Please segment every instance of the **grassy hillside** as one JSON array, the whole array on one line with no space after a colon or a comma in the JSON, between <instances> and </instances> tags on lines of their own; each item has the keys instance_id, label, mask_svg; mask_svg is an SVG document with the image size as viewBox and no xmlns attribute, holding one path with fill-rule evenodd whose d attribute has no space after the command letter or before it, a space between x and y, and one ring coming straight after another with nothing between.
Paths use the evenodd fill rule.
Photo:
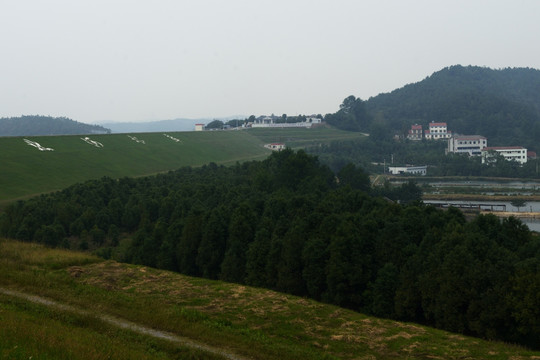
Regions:
<instances>
[{"instance_id":1,"label":"grassy hillside","mask_svg":"<svg viewBox=\"0 0 540 360\"><path fill-rule=\"evenodd\" d=\"M0 139L0 201L61 189L77 182L104 176L117 177L146 175L170 170L185 166L196 166L211 162L222 163L241 161L266 156L270 152L263 148L261 141L245 132L183 132L185 133L166 133L180 141L175 141L161 133L136 134L132 135L145 143L135 141L125 134L88 136L91 140L101 143L104 147L96 147L82 140L85 136L30 137L26 138L55 151L40 151L35 147L27 145L22 137Z\"/></svg>"},{"instance_id":2,"label":"grassy hillside","mask_svg":"<svg viewBox=\"0 0 540 360\"><path fill-rule=\"evenodd\" d=\"M240 358L261 359L445 359L537 359L540 353L505 344L483 341L416 325L372 318L351 311L280 293L238 285L183 276L178 274L103 260L84 254L44 248L38 245L21 243L0 239L0 290L9 289L41 296L72 307L85 309L88 313L84 315L65 309L52 308L0 293L0 357L18 359L38 358L43 359L115 359L134 358L171 359L215 359L219 356L117 328L100 320L98 315L107 314L158 330L189 338L236 355Z\"/></svg>"},{"instance_id":3,"label":"grassy hillside","mask_svg":"<svg viewBox=\"0 0 540 360\"><path fill-rule=\"evenodd\" d=\"M101 143L104 147L97 147L81 140L87 136L8 137L0 139L0 204L19 198L62 189L77 182L108 176L115 178L127 176L143 176L176 169L185 166L198 166L212 162L224 164L266 157L271 152L262 146L271 142L284 142L291 147L300 147L334 140L354 138L363 135L327 128L315 129L254 129L247 131L223 131L92 135L88 136L91 140ZM27 144L23 139L28 139L54 151L41 151ZM132 137L144 142L136 142Z\"/></svg>"}]
</instances>

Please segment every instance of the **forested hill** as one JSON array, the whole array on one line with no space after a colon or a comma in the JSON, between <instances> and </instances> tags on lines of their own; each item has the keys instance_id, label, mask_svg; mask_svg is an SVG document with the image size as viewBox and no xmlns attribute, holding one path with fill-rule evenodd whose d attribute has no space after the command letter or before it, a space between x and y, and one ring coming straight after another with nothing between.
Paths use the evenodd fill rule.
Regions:
<instances>
[{"instance_id":1,"label":"forested hill","mask_svg":"<svg viewBox=\"0 0 540 360\"><path fill-rule=\"evenodd\" d=\"M540 141L540 70L528 68L511 68L496 70L483 67L455 65L441 70L419 82L407 85L391 92L373 97L365 102L367 111L373 119L384 119L385 126L404 133L415 123L422 124L426 128L430 121L447 122L449 130L461 134L479 134L487 137L489 146L522 145L534 149Z\"/></svg>"},{"instance_id":2,"label":"forested hill","mask_svg":"<svg viewBox=\"0 0 540 360\"><path fill-rule=\"evenodd\" d=\"M92 250L106 258L177 271L185 274L268 288L320 300L374 315L410 322L422 323L457 332L539 348L540 307L538 293L540 286L540 238L513 216L501 221L492 214L478 216L470 221L457 209L440 210L413 200L420 198L420 189L412 183L403 184L400 188L371 188L367 173L351 164L335 173L304 152L288 150L274 153L263 161L247 162L228 167L211 164L197 168L184 168L150 177L93 180L25 201L13 202L0 215L0 236L75 249ZM387 199L400 200L400 205Z\"/></svg>"},{"instance_id":3,"label":"forested hill","mask_svg":"<svg viewBox=\"0 0 540 360\"><path fill-rule=\"evenodd\" d=\"M65 117L56 117L33 115L31 116L26 116L7 118L0 118L0 136L27 136L50 135L66 135L89 134L99 134L110 133L110 130L98 125L91 125L75 121Z\"/></svg>"}]
</instances>

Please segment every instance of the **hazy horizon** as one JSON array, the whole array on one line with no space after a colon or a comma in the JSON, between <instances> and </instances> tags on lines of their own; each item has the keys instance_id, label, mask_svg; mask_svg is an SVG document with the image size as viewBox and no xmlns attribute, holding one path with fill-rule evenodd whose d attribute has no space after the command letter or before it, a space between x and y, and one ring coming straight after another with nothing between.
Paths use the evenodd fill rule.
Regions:
<instances>
[{"instance_id":1,"label":"hazy horizon","mask_svg":"<svg viewBox=\"0 0 540 360\"><path fill-rule=\"evenodd\" d=\"M540 31L540 2L532 0L485 0L448 2L436 0L389 1L321 0L260 1L234 0L227 2L212 0L201 2L162 0L154 2L117 0L109 1L26 0L22 1L7 0L0 3L0 35L5 55L0 60L2 79L0 86L0 118L34 114L67 117L83 123L144 122L163 120L227 118L236 115L326 114L337 111L342 100L350 95L366 99L419 81L450 65L483 66L495 69L521 67L540 69L540 50L536 45L536 36Z\"/></svg>"}]
</instances>

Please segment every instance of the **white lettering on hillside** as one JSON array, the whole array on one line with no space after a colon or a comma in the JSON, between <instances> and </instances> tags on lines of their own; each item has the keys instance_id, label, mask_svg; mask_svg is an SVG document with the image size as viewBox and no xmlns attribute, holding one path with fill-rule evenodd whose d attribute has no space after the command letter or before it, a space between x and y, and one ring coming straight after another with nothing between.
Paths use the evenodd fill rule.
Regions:
<instances>
[{"instance_id":1,"label":"white lettering on hillside","mask_svg":"<svg viewBox=\"0 0 540 360\"><path fill-rule=\"evenodd\" d=\"M85 137L80 139L91 145L98 147L102 147L105 146L101 143L96 141L91 140L89 137Z\"/></svg>"},{"instance_id":2,"label":"white lettering on hillside","mask_svg":"<svg viewBox=\"0 0 540 360\"><path fill-rule=\"evenodd\" d=\"M36 148L41 151L54 151L54 149L50 148L48 148L41 146L39 143L26 139L23 140L30 146L32 146Z\"/></svg>"},{"instance_id":3,"label":"white lettering on hillside","mask_svg":"<svg viewBox=\"0 0 540 360\"><path fill-rule=\"evenodd\" d=\"M176 142L181 142L181 140L172 136L171 136L167 134L162 134L166 137Z\"/></svg>"},{"instance_id":4,"label":"white lettering on hillside","mask_svg":"<svg viewBox=\"0 0 540 360\"><path fill-rule=\"evenodd\" d=\"M145 143L145 141L144 140L140 140L136 137L128 135L127 135L130 139L138 143L146 144Z\"/></svg>"}]
</instances>

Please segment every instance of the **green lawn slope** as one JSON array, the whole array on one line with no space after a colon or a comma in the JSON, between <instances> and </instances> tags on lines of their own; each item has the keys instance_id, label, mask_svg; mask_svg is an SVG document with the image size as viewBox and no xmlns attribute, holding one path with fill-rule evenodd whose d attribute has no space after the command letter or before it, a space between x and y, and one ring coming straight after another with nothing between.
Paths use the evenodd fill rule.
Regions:
<instances>
[{"instance_id":1,"label":"green lawn slope","mask_svg":"<svg viewBox=\"0 0 540 360\"><path fill-rule=\"evenodd\" d=\"M484 359L539 359L540 353L507 344L484 341L416 325L368 317L355 312L276 292L217 281L194 278L141 266L128 265L100 259L89 255L0 239L0 357L14 359L195 359L215 359L221 356L118 328L100 320L100 316L109 315L160 331L195 340L234 355L238 359ZM55 308L5 294L5 290L31 294L69 305L69 309ZM73 308L84 309L85 315L74 312Z\"/></svg>"},{"instance_id":2,"label":"green lawn slope","mask_svg":"<svg viewBox=\"0 0 540 360\"><path fill-rule=\"evenodd\" d=\"M227 132L193 132L165 133L173 138L168 137L161 133L98 135L88 136L91 140L101 143L103 147L96 147L82 140L85 136L65 136L0 138L0 201L14 199L30 195L62 189L77 182L107 176L115 178L127 176L143 176L179 168L183 166L197 166L211 162L222 163L241 161L266 156L271 152L264 148L261 140L241 131ZM28 139L55 151L40 151L35 147L27 145L24 139ZM135 137L140 143L129 137Z\"/></svg>"},{"instance_id":3,"label":"green lawn slope","mask_svg":"<svg viewBox=\"0 0 540 360\"><path fill-rule=\"evenodd\" d=\"M104 145L97 147L82 140L87 135L77 136L8 137L0 138L0 205L21 198L52 191L59 190L78 182L108 176L113 178L143 176L176 169L185 166L200 166L211 162L225 164L265 158L271 151L263 147L265 143L284 142L287 146L296 148L339 140L356 138L364 135L323 127L311 129L255 129L239 131L214 131L89 135L89 139ZM54 151L41 151L27 144L23 139L28 139Z\"/></svg>"}]
</instances>

